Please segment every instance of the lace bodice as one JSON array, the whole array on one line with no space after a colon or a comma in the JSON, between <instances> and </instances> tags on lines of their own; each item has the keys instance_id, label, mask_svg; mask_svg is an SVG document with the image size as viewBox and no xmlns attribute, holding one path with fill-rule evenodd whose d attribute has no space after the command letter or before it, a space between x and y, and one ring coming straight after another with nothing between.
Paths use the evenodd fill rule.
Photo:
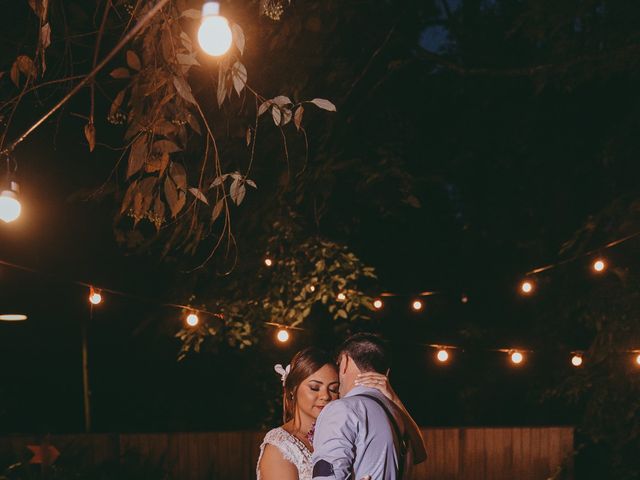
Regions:
<instances>
[{"instance_id":1,"label":"lace bodice","mask_svg":"<svg viewBox=\"0 0 640 480\"><path fill-rule=\"evenodd\" d=\"M265 436L260 448L260 453L256 470L257 480L261 480L259 468L264 449L268 443L278 448L285 459L295 465L298 471L299 480L312 480L312 454L300 440L287 432L283 428L279 427L269 431Z\"/></svg>"}]
</instances>

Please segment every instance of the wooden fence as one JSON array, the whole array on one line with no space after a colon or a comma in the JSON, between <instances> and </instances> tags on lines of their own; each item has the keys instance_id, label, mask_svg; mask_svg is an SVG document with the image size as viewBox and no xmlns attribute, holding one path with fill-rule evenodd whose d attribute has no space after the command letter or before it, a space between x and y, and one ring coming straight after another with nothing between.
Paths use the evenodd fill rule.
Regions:
<instances>
[{"instance_id":1,"label":"wooden fence","mask_svg":"<svg viewBox=\"0 0 640 480\"><path fill-rule=\"evenodd\" d=\"M412 479L447 480L459 479L464 480L545 480L553 477L564 464L571 473L573 444L573 427L541 427L537 428L431 428L423 430L430 458L413 472ZM106 434L51 435L46 441L62 452L58 462L71 457L90 465L121 459L127 453L136 453L150 463L163 466L172 480L254 480L259 445L264 433L248 432L221 432L215 433ZM9 460L24 457L27 445L41 445L44 439L36 436L12 435L0 437L0 457ZM573 478L570 473L561 478Z\"/></svg>"}]
</instances>

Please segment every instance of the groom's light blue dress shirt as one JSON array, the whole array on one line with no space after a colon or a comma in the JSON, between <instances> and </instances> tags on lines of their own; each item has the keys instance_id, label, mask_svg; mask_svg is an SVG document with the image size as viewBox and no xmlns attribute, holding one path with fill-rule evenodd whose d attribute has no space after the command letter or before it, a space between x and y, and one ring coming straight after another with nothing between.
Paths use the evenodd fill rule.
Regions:
<instances>
[{"instance_id":1,"label":"groom's light blue dress shirt","mask_svg":"<svg viewBox=\"0 0 640 480\"><path fill-rule=\"evenodd\" d=\"M402 415L388 399L378 390L360 386L352 389L342 398L327 404L318 417L314 433L313 480L360 480L368 476L373 480L401 480L398 476L398 463L400 459L400 446L388 415L380 405L372 399L362 396L364 394L374 396L382 401L393 415L403 435L407 430Z\"/></svg>"}]
</instances>

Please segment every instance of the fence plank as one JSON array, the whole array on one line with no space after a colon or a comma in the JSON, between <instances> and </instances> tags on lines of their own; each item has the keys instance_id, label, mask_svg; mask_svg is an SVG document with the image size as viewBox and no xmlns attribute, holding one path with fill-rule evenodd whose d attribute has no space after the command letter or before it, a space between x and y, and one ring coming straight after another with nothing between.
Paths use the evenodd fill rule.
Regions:
<instances>
[{"instance_id":1,"label":"fence plank","mask_svg":"<svg viewBox=\"0 0 640 480\"><path fill-rule=\"evenodd\" d=\"M433 480L540 480L550 477L564 462L572 470L573 427L524 428L435 428L422 430L428 450L428 461L412 469L410 480L428 479ZM50 443L60 450L61 456L75 459L79 457L85 465L99 465L107 461L122 461L124 454L137 452L144 462L164 468L173 480L255 480L255 468L264 432L213 432L209 433L100 434L56 435L50 437ZM27 445L41 444L43 437L32 435L11 435L0 438L0 459L8 462L21 460Z\"/></svg>"}]
</instances>

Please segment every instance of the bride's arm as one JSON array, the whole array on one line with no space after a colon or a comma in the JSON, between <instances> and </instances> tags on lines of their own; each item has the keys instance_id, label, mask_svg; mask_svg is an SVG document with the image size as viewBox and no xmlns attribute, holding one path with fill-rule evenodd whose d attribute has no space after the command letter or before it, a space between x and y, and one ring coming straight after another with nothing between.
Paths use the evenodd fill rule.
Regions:
<instances>
[{"instance_id":1,"label":"bride's arm","mask_svg":"<svg viewBox=\"0 0 640 480\"><path fill-rule=\"evenodd\" d=\"M423 437L420 429L411 416L400 399L391 386L387 376L376 372L369 372L358 375L355 384L363 386L377 389L381 392L399 408L400 408L409 421L409 428L408 432L410 439L410 445L413 453L413 457L414 464L419 464L427 459L427 453Z\"/></svg>"},{"instance_id":2,"label":"bride's arm","mask_svg":"<svg viewBox=\"0 0 640 480\"><path fill-rule=\"evenodd\" d=\"M297 468L283 457L280 451L275 445L267 444L265 448L258 467L260 471L261 480L299 480Z\"/></svg>"}]
</instances>

